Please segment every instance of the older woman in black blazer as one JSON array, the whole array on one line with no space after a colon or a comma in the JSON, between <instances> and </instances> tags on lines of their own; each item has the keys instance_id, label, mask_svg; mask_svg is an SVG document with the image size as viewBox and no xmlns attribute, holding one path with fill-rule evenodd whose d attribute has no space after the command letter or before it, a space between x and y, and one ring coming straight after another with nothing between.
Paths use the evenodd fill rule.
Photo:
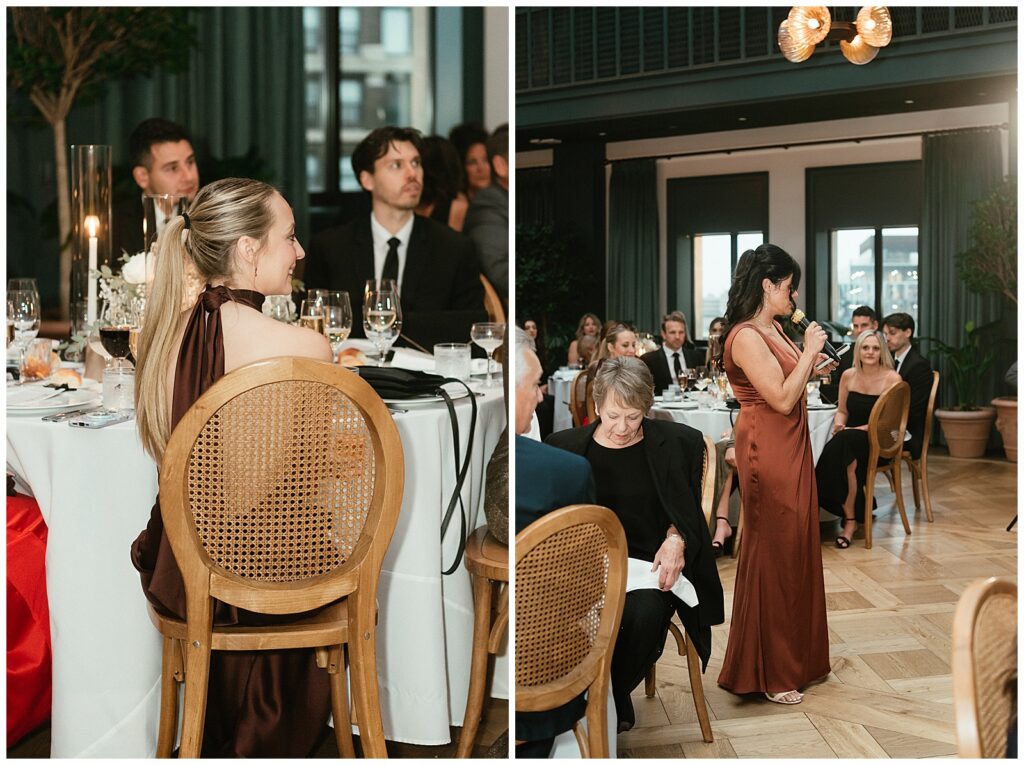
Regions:
<instances>
[{"instance_id":1,"label":"older woman in black blazer","mask_svg":"<svg viewBox=\"0 0 1024 765\"><path fill-rule=\"evenodd\" d=\"M644 363L630 356L605 360L594 381L594 394L599 420L587 426L552 434L546 443L585 456L594 470L597 503L612 508L624 526L630 558L652 562L652 571L659 571L659 589L633 590L626 595L620 629L612 661L612 690L621 731L630 729L635 720L629 696L661 654L672 613L677 612L705 668L711 651L711 627L724 621L723 596L707 525L700 509L703 439L700 432L685 425L645 418L653 402L653 377ZM700 602L691 608L670 591L681 573L693 584Z\"/></svg>"}]
</instances>

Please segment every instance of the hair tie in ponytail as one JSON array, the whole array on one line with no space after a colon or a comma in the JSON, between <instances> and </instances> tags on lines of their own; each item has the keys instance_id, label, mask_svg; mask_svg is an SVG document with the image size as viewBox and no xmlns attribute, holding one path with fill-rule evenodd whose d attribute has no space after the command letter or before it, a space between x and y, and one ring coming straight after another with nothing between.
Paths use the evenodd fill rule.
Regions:
<instances>
[{"instance_id":1,"label":"hair tie in ponytail","mask_svg":"<svg viewBox=\"0 0 1024 765\"><path fill-rule=\"evenodd\" d=\"M182 216L184 220L184 229L187 230L191 229L190 219L187 212L182 212Z\"/></svg>"}]
</instances>

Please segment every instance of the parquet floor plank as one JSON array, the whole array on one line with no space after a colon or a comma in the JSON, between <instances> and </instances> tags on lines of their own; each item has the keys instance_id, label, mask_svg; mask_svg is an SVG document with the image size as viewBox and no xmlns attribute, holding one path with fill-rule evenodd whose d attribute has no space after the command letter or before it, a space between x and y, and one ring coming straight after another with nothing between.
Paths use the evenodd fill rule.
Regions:
<instances>
[{"instance_id":1,"label":"parquet floor plank","mask_svg":"<svg viewBox=\"0 0 1024 765\"><path fill-rule=\"evenodd\" d=\"M958 597L969 583L983 576L1016 576L1017 533L1004 530L1016 511L1016 465L996 460L958 460L934 453L929 464L934 523L928 523L922 511L913 509L910 482L905 479L903 489L913 534L906 536L887 486L878 490L872 550L864 550L861 530L850 549L838 550L833 543L839 524L822 524L822 556L828 616L832 674L805 690L804 703L791 706L775 704L756 694L737 696L716 686L728 638L728 622L712 629L712 658L702 679L716 742L703 744L694 709L688 675L671 637L659 663L656 699L645 699L641 688L634 697L638 725L617 737L620 755L633 757L762 758L947 758L956 755L950 667L952 619ZM725 593L726 617L730 618L737 561L722 557L718 563Z\"/></svg>"}]
</instances>

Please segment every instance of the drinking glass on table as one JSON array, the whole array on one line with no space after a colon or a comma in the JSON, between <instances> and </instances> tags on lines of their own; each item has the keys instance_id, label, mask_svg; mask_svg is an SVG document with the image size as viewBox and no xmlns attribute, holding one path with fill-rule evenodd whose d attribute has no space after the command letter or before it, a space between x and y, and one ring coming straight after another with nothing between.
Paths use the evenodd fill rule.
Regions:
<instances>
[{"instance_id":1,"label":"drinking glass on table","mask_svg":"<svg viewBox=\"0 0 1024 765\"><path fill-rule=\"evenodd\" d=\"M487 353L487 377L483 387L491 387L495 384L492 379L491 363L494 350L501 346L506 327L505 323L493 322L479 322L472 325L470 336L472 341Z\"/></svg>"},{"instance_id":2,"label":"drinking glass on table","mask_svg":"<svg viewBox=\"0 0 1024 765\"><path fill-rule=\"evenodd\" d=\"M326 304L330 290L323 288L316 288L312 289L307 289L306 303L310 305L321 306Z\"/></svg>"},{"instance_id":3,"label":"drinking glass on table","mask_svg":"<svg viewBox=\"0 0 1024 765\"><path fill-rule=\"evenodd\" d=\"M325 322L323 305L307 300L303 300L301 304L299 316L299 325L311 329L320 334L325 334L324 330Z\"/></svg>"},{"instance_id":4,"label":"drinking glass on table","mask_svg":"<svg viewBox=\"0 0 1024 765\"><path fill-rule=\"evenodd\" d=\"M19 291L28 291L33 293L38 304L40 298L36 278L10 278L7 283L7 293Z\"/></svg>"},{"instance_id":5,"label":"drinking glass on table","mask_svg":"<svg viewBox=\"0 0 1024 765\"><path fill-rule=\"evenodd\" d=\"M383 291L390 291L398 294L398 289L397 280L388 278L383 279L370 279L366 280L364 288L364 295L374 292Z\"/></svg>"},{"instance_id":6,"label":"drinking glass on table","mask_svg":"<svg viewBox=\"0 0 1024 765\"><path fill-rule=\"evenodd\" d=\"M351 305L348 293L344 291L332 291L328 296L323 308L323 313L325 321L325 332L331 344L333 354L336 359L342 345L351 332L353 320Z\"/></svg>"},{"instance_id":7,"label":"drinking glass on table","mask_svg":"<svg viewBox=\"0 0 1024 765\"><path fill-rule=\"evenodd\" d=\"M291 297L288 295L271 295L267 297L267 311L269 316L278 321L285 323L291 323L293 319Z\"/></svg>"},{"instance_id":8,"label":"drinking glass on table","mask_svg":"<svg viewBox=\"0 0 1024 765\"><path fill-rule=\"evenodd\" d=\"M374 290L364 294L363 315L363 324L366 335L376 346L378 353L378 366L383 368L390 347L400 335L402 321L400 304L397 292L390 290Z\"/></svg>"},{"instance_id":9,"label":"drinking glass on table","mask_svg":"<svg viewBox=\"0 0 1024 765\"><path fill-rule=\"evenodd\" d=\"M40 307L38 294L31 290L13 290L8 292L7 307L8 335L19 353L24 354L28 345L37 335L40 327Z\"/></svg>"}]
</instances>

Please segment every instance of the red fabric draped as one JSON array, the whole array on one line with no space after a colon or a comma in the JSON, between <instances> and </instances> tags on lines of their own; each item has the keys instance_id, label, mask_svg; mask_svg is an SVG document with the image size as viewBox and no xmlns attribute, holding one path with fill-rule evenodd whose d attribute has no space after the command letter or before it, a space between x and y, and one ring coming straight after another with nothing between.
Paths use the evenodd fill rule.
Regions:
<instances>
[{"instance_id":1,"label":"red fabric draped","mask_svg":"<svg viewBox=\"0 0 1024 765\"><path fill-rule=\"evenodd\" d=\"M37 504L30 496L7 496L7 747L11 745L51 717L51 646L45 572L45 556L48 531Z\"/></svg>"}]
</instances>

